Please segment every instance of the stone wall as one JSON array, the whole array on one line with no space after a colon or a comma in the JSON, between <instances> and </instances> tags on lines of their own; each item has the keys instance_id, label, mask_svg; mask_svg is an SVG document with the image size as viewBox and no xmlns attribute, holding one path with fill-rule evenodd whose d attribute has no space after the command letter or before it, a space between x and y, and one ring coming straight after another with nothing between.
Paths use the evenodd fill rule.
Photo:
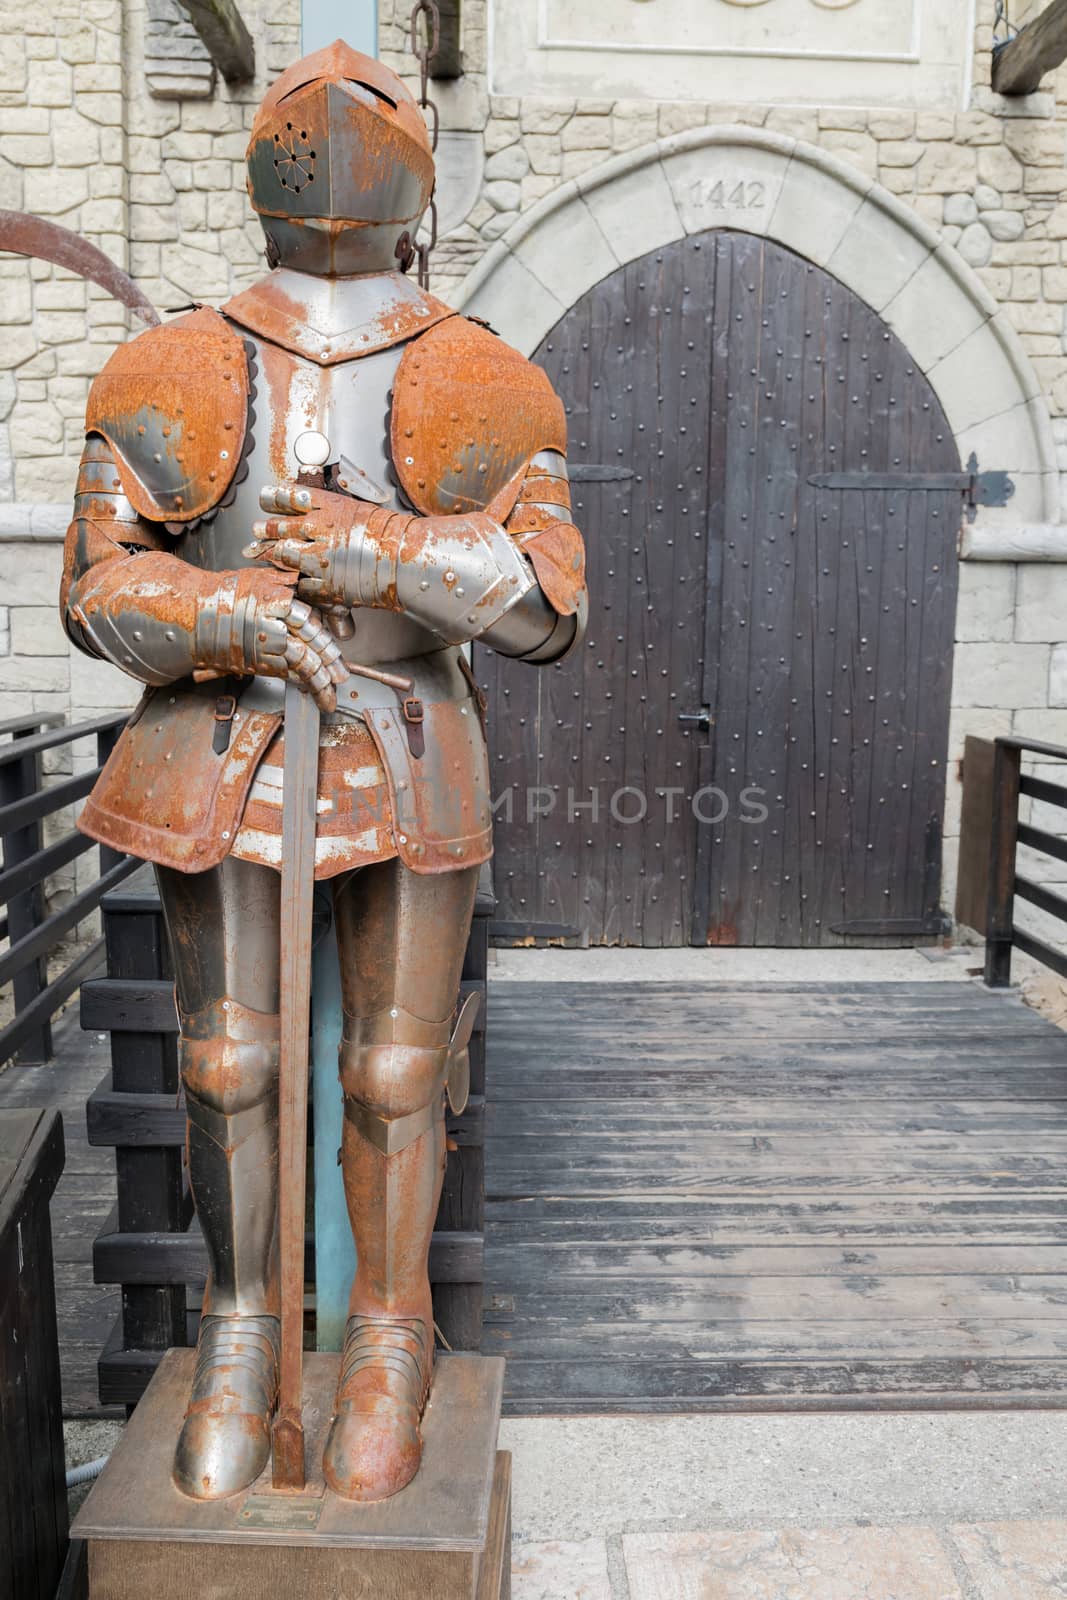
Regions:
<instances>
[{"instance_id":1,"label":"stone wall","mask_svg":"<svg viewBox=\"0 0 1067 1600\"><path fill-rule=\"evenodd\" d=\"M453 145L475 174L477 199L435 253L435 289L456 294L473 267L544 198L624 153L695 128L738 125L802 140L876 183L949 241L1015 329L1051 420L1061 468L1067 465L1067 68L1026 100L1006 102L988 88L993 0L979 0L971 102L959 113L493 96L488 87L486 0L464 0L464 78L432 87L446 132L467 136ZM267 81L299 53L299 0L243 0L242 9L257 42L258 81L235 91L219 81L211 98L172 99L153 96L144 69L146 14L143 0L54 0L37 12L0 0L0 205L28 209L84 233L133 274L158 307L221 301L261 269L260 236L244 192L243 153L252 114ZM78 717L131 702L131 687L113 671L78 658L73 668L53 611L60 561L59 537L73 488L88 382L131 323L105 292L44 264L0 258L5 360L0 382L0 716L58 705ZM1067 563L962 563L952 756L966 732L1015 730L1067 741ZM417 87L406 50L407 0L379 0L381 54ZM950 797L948 829L958 825L958 791Z\"/></svg>"}]
</instances>

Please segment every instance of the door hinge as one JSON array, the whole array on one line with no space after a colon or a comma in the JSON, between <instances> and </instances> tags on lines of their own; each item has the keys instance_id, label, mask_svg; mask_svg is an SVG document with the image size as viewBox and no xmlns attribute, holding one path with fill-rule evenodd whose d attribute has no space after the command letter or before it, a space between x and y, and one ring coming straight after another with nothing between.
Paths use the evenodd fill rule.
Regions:
<instances>
[{"instance_id":1,"label":"door hinge","mask_svg":"<svg viewBox=\"0 0 1067 1600\"><path fill-rule=\"evenodd\" d=\"M1015 492L1015 484L1007 471L998 470L980 471L976 455L972 452L963 472L848 471L814 474L807 479L813 487L853 491L872 490L891 491L923 491L954 490L962 493L967 521L974 522L979 506L1004 507Z\"/></svg>"},{"instance_id":2,"label":"door hinge","mask_svg":"<svg viewBox=\"0 0 1067 1600\"><path fill-rule=\"evenodd\" d=\"M633 469L616 465L579 462L568 462L568 477L570 482L606 482L627 481L633 479L635 474Z\"/></svg>"},{"instance_id":3,"label":"door hinge","mask_svg":"<svg viewBox=\"0 0 1067 1600\"><path fill-rule=\"evenodd\" d=\"M916 918L857 919L831 925L830 931L838 936L876 938L900 938L928 936L940 937L952 931L951 921L944 912L939 911L931 916Z\"/></svg>"}]
</instances>

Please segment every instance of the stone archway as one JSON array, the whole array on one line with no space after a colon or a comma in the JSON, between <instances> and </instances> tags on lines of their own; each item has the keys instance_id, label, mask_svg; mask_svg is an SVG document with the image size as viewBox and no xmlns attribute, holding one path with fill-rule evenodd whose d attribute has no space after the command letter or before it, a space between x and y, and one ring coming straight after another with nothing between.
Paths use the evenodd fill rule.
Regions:
<instances>
[{"instance_id":1,"label":"stone archway","mask_svg":"<svg viewBox=\"0 0 1067 1600\"><path fill-rule=\"evenodd\" d=\"M487 318L499 332L527 354L594 283L653 248L717 226L770 237L829 271L886 320L908 349L941 401L964 462L974 451L981 466L1008 469L1016 491L1007 509L983 509L982 524L1060 523L1059 477L1047 408L1035 373L1010 322L971 269L919 216L881 187L837 158L800 141L753 127L698 128L620 156L565 184L528 211L486 254L461 287L458 304Z\"/></svg>"}]
</instances>

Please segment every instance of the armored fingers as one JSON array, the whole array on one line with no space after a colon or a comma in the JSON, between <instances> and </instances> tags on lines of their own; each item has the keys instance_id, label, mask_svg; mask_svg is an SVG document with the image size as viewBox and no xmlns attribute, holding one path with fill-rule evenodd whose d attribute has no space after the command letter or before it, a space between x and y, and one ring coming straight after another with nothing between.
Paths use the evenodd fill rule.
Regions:
<instances>
[{"instance_id":1,"label":"armored fingers","mask_svg":"<svg viewBox=\"0 0 1067 1600\"><path fill-rule=\"evenodd\" d=\"M103 439L90 435L83 454L70 529L67 536L61 603L64 626L73 643L87 654L105 659L148 685L165 685L195 672L242 675L251 674L297 679L328 710L333 702L333 686L346 675L336 645L311 607L292 593L293 578L275 571L251 568L219 573L201 570L163 548L162 532L138 514L119 489L111 449Z\"/></svg>"},{"instance_id":2,"label":"armored fingers","mask_svg":"<svg viewBox=\"0 0 1067 1600\"><path fill-rule=\"evenodd\" d=\"M407 613L452 645L479 638L503 654L545 663L559 658L580 638L585 616L584 561L580 536L570 522L565 460L558 452L544 451L531 462L506 523L486 511L416 517L330 493L282 486L264 490L260 504L275 516L254 525L255 542L245 553L300 573L299 593L314 604L379 607Z\"/></svg>"}]
</instances>

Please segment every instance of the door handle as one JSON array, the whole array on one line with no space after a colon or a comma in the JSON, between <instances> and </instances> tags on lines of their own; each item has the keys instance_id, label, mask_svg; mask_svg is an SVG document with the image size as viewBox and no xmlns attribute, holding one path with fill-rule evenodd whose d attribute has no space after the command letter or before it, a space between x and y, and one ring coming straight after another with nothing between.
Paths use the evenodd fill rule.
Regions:
<instances>
[{"instance_id":1,"label":"door handle","mask_svg":"<svg viewBox=\"0 0 1067 1600\"><path fill-rule=\"evenodd\" d=\"M695 724L702 731L710 731L714 721L710 711L710 707L703 707L699 712L678 714L678 721L682 724Z\"/></svg>"}]
</instances>

